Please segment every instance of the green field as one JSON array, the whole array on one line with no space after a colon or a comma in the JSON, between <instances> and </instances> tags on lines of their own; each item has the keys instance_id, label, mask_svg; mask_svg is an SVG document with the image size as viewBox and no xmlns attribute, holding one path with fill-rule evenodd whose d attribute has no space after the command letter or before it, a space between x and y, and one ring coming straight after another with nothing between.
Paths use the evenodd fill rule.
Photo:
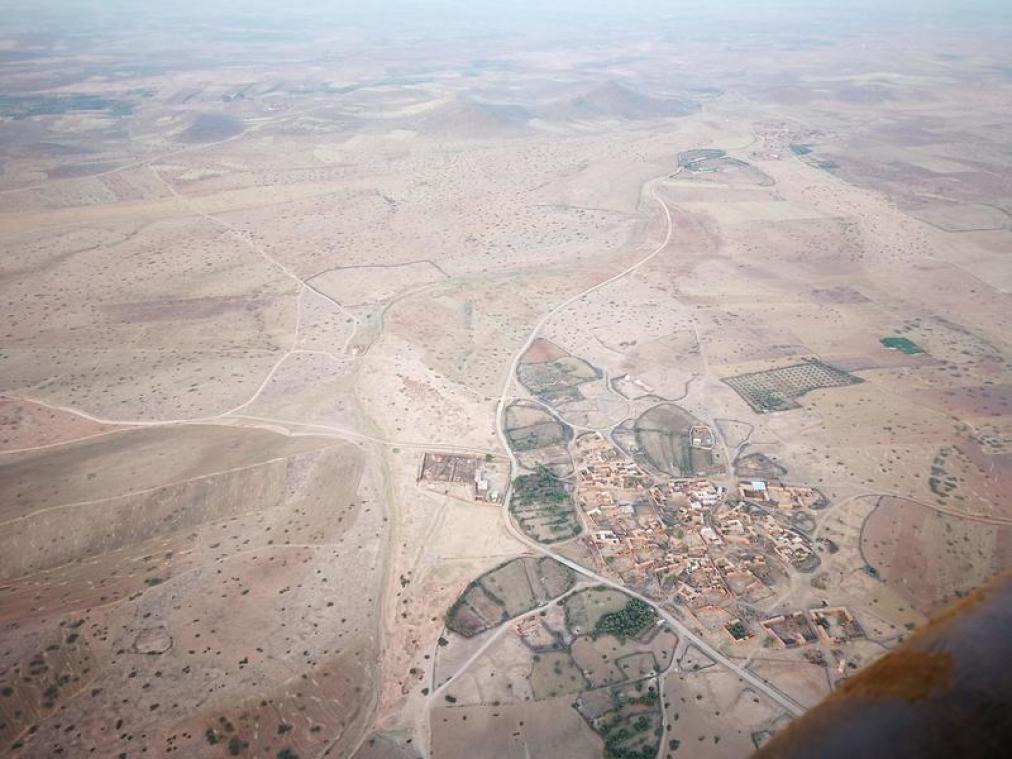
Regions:
<instances>
[{"instance_id":1,"label":"green field","mask_svg":"<svg viewBox=\"0 0 1012 759\"><path fill-rule=\"evenodd\" d=\"M722 158L727 154L722 149L706 148L702 148L685 151L680 153L677 160L680 167L687 167L697 162Z\"/></svg>"},{"instance_id":2,"label":"green field","mask_svg":"<svg viewBox=\"0 0 1012 759\"><path fill-rule=\"evenodd\" d=\"M652 607L637 598L630 598L622 610L606 614L598 619L592 634L595 637L605 634L613 635L621 640L628 636L636 636L657 619Z\"/></svg>"},{"instance_id":3,"label":"green field","mask_svg":"<svg viewBox=\"0 0 1012 759\"><path fill-rule=\"evenodd\" d=\"M898 350L907 355L912 355L924 353L923 349L911 340L901 337L885 337L880 340L881 344L887 348Z\"/></svg>"}]
</instances>

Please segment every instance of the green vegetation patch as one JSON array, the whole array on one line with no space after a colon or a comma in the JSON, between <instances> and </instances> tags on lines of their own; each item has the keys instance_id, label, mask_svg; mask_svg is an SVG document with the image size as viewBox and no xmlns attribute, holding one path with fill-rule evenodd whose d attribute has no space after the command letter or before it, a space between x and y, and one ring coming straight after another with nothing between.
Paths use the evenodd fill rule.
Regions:
<instances>
[{"instance_id":1,"label":"green vegetation patch","mask_svg":"<svg viewBox=\"0 0 1012 759\"><path fill-rule=\"evenodd\" d=\"M507 429L507 435L512 449L516 452L523 452L535 450L564 442L567 438L566 431L560 424L554 421L525 427Z\"/></svg>"},{"instance_id":2,"label":"green vegetation patch","mask_svg":"<svg viewBox=\"0 0 1012 759\"><path fill-rule=\"evenodd\" d=\"M652 679L584 694L575 706L590 726L604 741L606 759L654 759L658 754L660 737L663 733L661 712L656 679ZM611 708L602 712L592 706L600 702L602 695L609 699Z\"/></svg>"},{"instance_id":3,"label":"green vegetation patch","mask_svg":"<svg viewBox=\"0 0 1012 759\"><path fill-rule=\"evenodd\" d=\"M569 501L569 495L564 483L552 474L548 467L540 467L536 474L521 476L514 481L513 502L519 505L523 505L535 502L548 503L564 503Z\"/></svg>"},{"instance_id":4,"label":"green vegetation patch","mask_svg":"<svg viewBox=\"0 0 1012 759\"><path fill-rule=\"evenodd\" d=\"M652 606L639 599L630 598L622 610L606 614L599 618L594 628L592 635L596 637L607 634L612 635L620 639L636 636L656 621L656 614Z\"/></svg>"},{"instance_id":5,"label":"green vegetation patch","mask_svg":"<svg viewBox=\"0 0 1012 759\"><path fill-rule=\"evenodd\" d=\"M563 602L567 627L573 635L582 635L591 633L596 629L601 618L609 614L621 612L632 598L621 591L602 585L579 591L569 596Z\"/></svg>"},{"instance_id":6,"label":"green vegetation patch","mask_svg":"<svg viewBox=\"0 0 1012 759\"><path fill-rule=\"evenodd\" d=\"M688 167L699 162L723 158L726 154L724 150L712 148L704 148L685 151L679 154L677 161L680 167Z\"/></svg>"},{"instance_id":7,"label":"green vegetation patch","mask_svg":"<svg viewBox=\"0 0 1012 759\"><path fill-rule=\"evenodd\" d=\"M566 485L547 466L539 465L537 473L518 477L514 480L510 506L510 510L522 531L534 540L545 543L550 543L575 537L582 529L576 514L575 507Z\"/></svg>"},{"instance_id":8,"label":"green vegetation patch","mask_svg":"<svg viewBox=\"0 0 1012 759\"><path fill-rule=\"evenodd\" d=\"M726 628L730 635L736 640L743 640L748 637L748 628L739 620L737 620L726 626Z\"/></svg>"},{"instance_id":9,"label":"green vegetation patch","mask_svg":"<svg viewBox=\"0 0 1012 759\"><path fill-rule=\"evenodd\" d=\"M880 342L885 348L898 350L905 354L910 355L920 354L925 352L922 348L912 341L907 338L894 336L890 337L881 338Z\"/></svg>"}]
</instances>

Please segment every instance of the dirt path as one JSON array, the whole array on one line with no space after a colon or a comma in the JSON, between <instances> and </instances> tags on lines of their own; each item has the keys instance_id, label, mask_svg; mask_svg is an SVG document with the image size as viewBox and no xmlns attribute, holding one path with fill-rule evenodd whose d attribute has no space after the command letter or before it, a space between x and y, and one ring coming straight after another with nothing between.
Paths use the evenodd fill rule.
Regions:
<instances>
[{"instance_id":1,"label":"dirt path","mask_svg":"<svg viewBox=\"0 0 1012 759\"><path fill-rule=\"evenodd\" d=\"M666 230L663 241L637 262L614 275L565 300L546 313L535 325L528 337L513 357L497 408L497 435L511 462L511 481L504 498L502 515L507 529L511 536L538 553L552 558L597 583L613 588L648 604L685 640L690 641L714 660L732 671L742 680L797 717L805 711L803 706L766 681L739 666L716 650L681 622L663 609L656 602L621 584L600 575L588 568L530 539L513 525L509 512L509 503L512 487L512 475L520 468L509 443L505 429L505 409L511 397L511 389L521 358L551 319L577 301L630 275L648 263L668 246L673 236L673 220L667 204L657 195L656 184L659 180L654 180L648 195L660 205L666 221Z\"/></svg>"}]
</instances>

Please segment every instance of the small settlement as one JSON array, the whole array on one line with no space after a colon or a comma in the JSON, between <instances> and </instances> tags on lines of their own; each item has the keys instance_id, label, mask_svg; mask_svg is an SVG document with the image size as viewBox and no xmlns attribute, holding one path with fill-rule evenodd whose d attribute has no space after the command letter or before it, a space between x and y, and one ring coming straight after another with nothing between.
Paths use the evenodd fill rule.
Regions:
<instances>
[{"instance_id":1,"label":"small settlement","mask_svg":"<svg viewBox=\"0 0 1012 759\"><path fill-rule=\"evenodd\" d=\"M653 597L671 596L695 614L705 616L706 610L730 606L735 600L753 604L773 596L778 585L785 586L790 571L811 572L821 563L813 541L806 533L814 524L812 512L829 504L818 490L771 481L740 482L735 493L704 478L681 480L662 477L645 470L597 433L587 433L574 440L576 499L587 527L583 541L600 565L619 577L623 583ZM733 619L724 627L734 640L741 641L753 634L741 620Z\"/></svg>"}]
</instances>

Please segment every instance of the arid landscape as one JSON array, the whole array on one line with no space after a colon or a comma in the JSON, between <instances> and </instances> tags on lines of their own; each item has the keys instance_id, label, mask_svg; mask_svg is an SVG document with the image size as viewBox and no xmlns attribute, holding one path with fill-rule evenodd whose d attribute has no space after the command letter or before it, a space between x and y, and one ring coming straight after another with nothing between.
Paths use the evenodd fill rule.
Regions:
<instances>
[{"instance_id":1,"label":"arid landscape","mask_svg":"<svg viewBox=\"0 0 1012 759\"><path fill-rule=\"evenodd\" d=\"M300 0L283 7L252 0L224 5L44 0L0 3L0 548L0 756L353 757L357 759L745 757L953 603L1012 567L1012 20L1002 3L784 3L768 8L733 0L699 11L646 1L620 9L562 0L506 6L394 1L368 11Z\"/></svg>"}]
</instances>

